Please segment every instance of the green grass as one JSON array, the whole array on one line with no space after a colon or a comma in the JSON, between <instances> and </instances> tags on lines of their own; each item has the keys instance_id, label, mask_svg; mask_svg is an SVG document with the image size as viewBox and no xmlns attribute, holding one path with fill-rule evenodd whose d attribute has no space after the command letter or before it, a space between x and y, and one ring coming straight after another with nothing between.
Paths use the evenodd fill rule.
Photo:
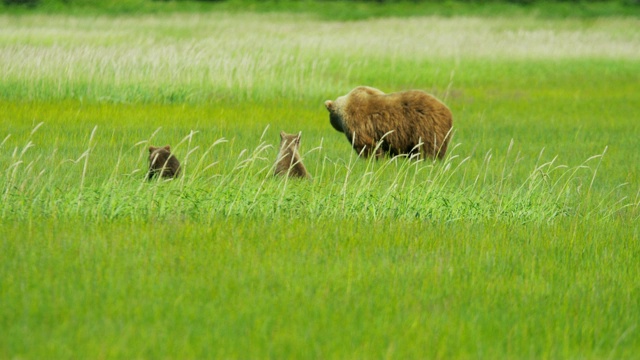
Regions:
<instances>
[{"instance_id":1,"label":"green grass","mask_svg":"<svg viewBox=\"0 0 640 360\"><path fill-rule=\"evenodd\" d=\"M115 224L49 221L36 224L4 224L9 234L23 233L28 237L8 236L0 244L2 252L13 261L4 261L3 299L12 299L3 306L4 335L0 340L3 357L44 357L245 358L250 357L331 358L384 356L393 358L456 357L549 357L626 358L635 356L639 289L635 281L637 275L638 238L617 238L616 222L586 232L570 222L551 226L492 226L464 224L400 223L394 222L354 223L342 220L295 222L282 218L258 223L241 217L229 217L205 226L198 222L180 221L139 223L121 222ZM127 233L127 237L114 236L114 230Z\"/></svg>"},{"instance_id":2,"label":"green grass","mask_svg":"<svg viewBox=\"0 0 640 360\"><path fill-rule=\"evenodd\" d=\"M0 358L470 358L632 358L637 354L640 235L640 123L637 88L640 81L638 20L632 19L572 19L445 17L387 18L352 22L326 21L307 15L214 12L118 16L19 14L0 16L0 68L4 69L0 90L0 275ZM442 98L454 112L455 136L445 161L359 160L343 135L332 130L323 102L341 95L360 84L388 91L422 88ZM279 131L302 132L302 154L314 181L272 178ZM183 176L171 181L144 181L148 145L170 145L184 166Z\"/></svg>"}]
</instances>

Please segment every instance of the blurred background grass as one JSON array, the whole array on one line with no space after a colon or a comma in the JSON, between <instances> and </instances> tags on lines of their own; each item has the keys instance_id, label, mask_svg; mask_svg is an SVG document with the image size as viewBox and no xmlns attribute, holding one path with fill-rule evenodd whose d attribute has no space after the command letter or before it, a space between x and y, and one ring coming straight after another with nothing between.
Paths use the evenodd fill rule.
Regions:
<instances>
[{"instance_id":1,"label":"blurred background grass","mask_svg":"<svg viewBox=\"0 0 640 360\"><path fill-rule=\"evenodd\" d=\"M13 12L28 11L123 14L128 13L154 13L180 11L195 12L218 10L236 12L283 12L306 13L328 20L355 20L389 16L406 17L434 15L441 16L513 16L532 15L551 18L565 18L569 17L590 18L613 16L640 16L640 2L636 0L461 0L360 0L353 1L343 0L216 0L207 1L179 0L127 0L123 1L113 0L102 1L80 0L3 0L4 10Z\"/></svg>"}]
</instances>

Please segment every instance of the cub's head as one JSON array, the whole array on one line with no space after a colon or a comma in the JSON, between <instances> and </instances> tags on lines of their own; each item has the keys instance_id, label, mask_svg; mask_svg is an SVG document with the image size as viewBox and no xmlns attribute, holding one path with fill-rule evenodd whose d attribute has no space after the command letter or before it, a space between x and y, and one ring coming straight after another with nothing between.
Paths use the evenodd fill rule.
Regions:
<instances>
[{"instance_id":1,"label":"cub's head","mask_svg":"<svg viewBox=\"0 0 640 360\"><path fill-rule=\"evenodd\" d=\"M160 166L165 163L171 154L169 145L162 147L149 146L149 161L152 166L156 164L160 164Z\"/></svg>"},{"instance_id":2,"label":"cub's head","mask_svg":"<svg viewBox=\"0 0 640 360\"><path fill-rule=\"evenodd\" d=\"M301 131L297 134L290 134L286 133L283 131L280 132L281 142L281 148L292 148L296 149L299 147L300 143L301 135Z\"/></svg>"}]
</instances>

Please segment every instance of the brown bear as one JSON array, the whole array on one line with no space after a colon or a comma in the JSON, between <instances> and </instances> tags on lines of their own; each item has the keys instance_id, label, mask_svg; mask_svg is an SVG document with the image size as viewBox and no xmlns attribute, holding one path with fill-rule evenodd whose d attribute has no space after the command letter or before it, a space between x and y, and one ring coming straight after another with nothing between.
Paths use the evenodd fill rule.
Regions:
<instances>
[{"instance_id":1,"label":"brown bear","mask_svg":"<svg viewBox=\"0 0 640 360\"><path fill-rule=\"evenodd\" d=\"M283 131L280 132L281 141L279 153L276 160L275 166L274 175L287 175L290 177L297 177L310 179L311 177L303 163L299 154L299 150L301 135L301 133L295 134L288 134Z\"/></svg>"},{"instance_id":2,"label":"brown bear","mask_svg":"<svg viewBox=\"0 0 640 360\"><path fill-rule=\"evenodd\" d=\"M178 176L181 169L180 164L176 157L171 152L170 145L162 147L149 146L149 171L147 177L150 181L155 175L160 174L161 177L166 178L173 178Z\"/></svg>"},{"instance_id":3,"label":"brown bear","mask_svg":"<svg viewBox=\"0 0 640 360\"><path fill-rule=\"evenodd\" d=\"M452 123L452 114L448 107L431 95L421 90L413 90L386 94L375 88L360 85L344 96L339 97L335 101L327 100L325 105L330 114L330 123L337 130L345 134L356 152L366 157L370 156L374 151L377 157L387 154L392 156L404 154L410 155L415 154L440 158L445 156L451 135Z\"/></svg>"}]
</instances>

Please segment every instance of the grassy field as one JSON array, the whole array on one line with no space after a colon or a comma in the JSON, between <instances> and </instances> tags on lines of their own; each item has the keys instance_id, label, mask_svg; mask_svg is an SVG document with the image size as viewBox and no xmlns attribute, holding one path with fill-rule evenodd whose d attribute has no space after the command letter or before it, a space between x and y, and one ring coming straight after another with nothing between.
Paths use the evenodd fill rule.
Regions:
<instances>
[{"instance_id":1,"label":"grassy field","mask_svg":"<svg viewBox=\"0 0 640 360\"><path fill-rule=\"evenodd\" d=\"M411 17L342 22L300 14L215 12L115 16L23 14L0 15L0 233L0 358L632 358L638 355L640 223L640 52L640 21L634 18L554 19L532 17ZM344 94L357 85L371 85L387 92L416 88L427 90L445 101L454 113L455 136L444 161L393 159L373 161L358 158L343 135L332 130L323 102ZM302 151L313 182L272 178L280 131L302 132ZM184 167L184 175L173 181L144 181L148 145L171 145Z\"/></svg>"}]
</instances>

